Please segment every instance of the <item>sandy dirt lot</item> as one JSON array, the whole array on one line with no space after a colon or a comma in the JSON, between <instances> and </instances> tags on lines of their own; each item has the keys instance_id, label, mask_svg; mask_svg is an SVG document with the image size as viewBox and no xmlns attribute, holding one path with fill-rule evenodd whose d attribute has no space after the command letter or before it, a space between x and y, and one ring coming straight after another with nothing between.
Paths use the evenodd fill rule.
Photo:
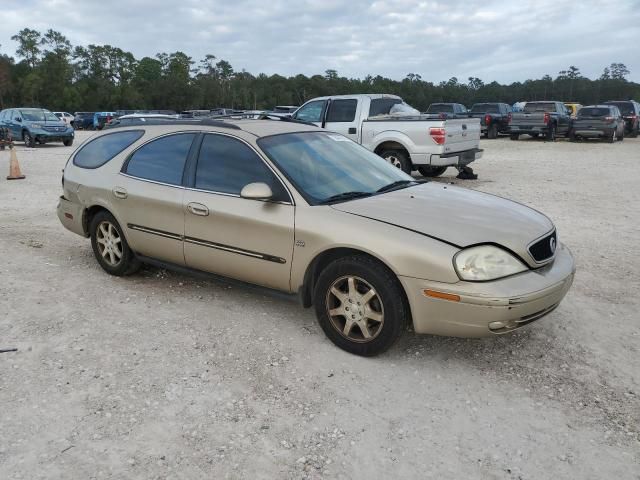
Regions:
<instances>
[{"instance_id":1,"label":"sandy dirt lot","mask_svg":"<svg viewBox=\"0 0 640 480\"><path fill-rule=\"evenodd\" d=\"M61 228L55 212L62 169L72 149L56 145L17 150L26 181L6 182L9 153L0 154L0 348L17 347L19 352L0 354L0 478L7 479L224 479L372 478L495 479L640 479L640 138L613 144L499 140L481 142L486 156L475 165L478 181L456 181L452 171L441 180L512 198L545 212L556 222L560 238L572 249L579 267L573 288L559 308L546 318L511 336L477 340L405 335L391 351L374 359L358 358L335 348L323 335L311 310L304 310L291 300L251 289L148 267L128 279L105 275L93 258L89 242Z\"/></svg>"}]
</instances>

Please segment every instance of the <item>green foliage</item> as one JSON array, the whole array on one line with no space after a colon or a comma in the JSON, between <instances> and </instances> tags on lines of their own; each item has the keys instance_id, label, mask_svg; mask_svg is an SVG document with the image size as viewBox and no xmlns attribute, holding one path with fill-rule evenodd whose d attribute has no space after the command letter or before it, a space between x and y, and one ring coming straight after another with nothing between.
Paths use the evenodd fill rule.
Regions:
<instances>
[{"instance_id":1,"label":"green foliage","mask_svg":"<svg viewBox=\"0 0 640 480\"><path fill-rule=\"evenodd\" d=\"M555 79L550 76L503 85L496 82L486 83L476 77L469 77L466 84L453 77L436 85L423 79L418 73L408 73L402 81L369 75L361 79L341 77L337 71L332 69L310 77L301 74L290 77L236 71L228 61L209 54L197 62L184 52L158 53L155 58L145 57L137 60L132 53L110 45L73 46L62 33L49 29L44 34L26 27L11 38L17 43L16 56L19 61L0 54L0 108L20 105L40 106L55 110L80 111L130 109L210 109L218 107L264 109L279 105L299 105L311 98L324 95L362 93L388 93L401 95L410 105L423 111L433 102L457 102L470 106L476 102L496 101L510 103L529 100L551 100L576 101L586 105L610 99L640 98L640 84L628 81L629 69L622 63L611 63L596 81L584 77L577 66L572 65L558 73Z\"/></svg>"}]
</instances>

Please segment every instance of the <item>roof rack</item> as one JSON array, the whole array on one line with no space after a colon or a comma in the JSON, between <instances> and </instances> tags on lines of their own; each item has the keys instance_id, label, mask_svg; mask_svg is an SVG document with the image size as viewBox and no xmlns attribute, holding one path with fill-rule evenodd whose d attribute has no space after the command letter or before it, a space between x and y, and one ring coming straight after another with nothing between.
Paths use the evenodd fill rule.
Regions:
<instances>
[{"instance_id":1,"label":"roof rack","mask_svg":"<svg viewBox=\"0 0 640 480\"><path fill-rule=\"evenodd\" d=\"M121 128L133 126L154 125L198 125L219 127L237 130L241 130L241 127L235 124L215 120L208 118L182 119L173 119L169 118L165 119L161 118L153 117L146 118L143 116L140 117L124 119L125 121L115 119L104 127L106 129Z\"/></svg>"}]
</instances>

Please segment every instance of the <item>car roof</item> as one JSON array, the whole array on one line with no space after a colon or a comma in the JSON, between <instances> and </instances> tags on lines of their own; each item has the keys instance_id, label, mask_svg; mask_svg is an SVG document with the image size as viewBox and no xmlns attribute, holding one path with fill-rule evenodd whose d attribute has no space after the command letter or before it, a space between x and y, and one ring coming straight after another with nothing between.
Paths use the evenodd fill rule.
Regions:
<instances>
[{"instance_id":1,"label":"car roof","mask_svg":"<svg viewBox=\"0 0 640 480\"><path fill-rule=\"evenodd\" d=\"M318 97L314 97L312 100L338 99L345 98L362 98L367 97L371 99L389 98L394 99L403 99L399 96L390 94L345 94L343 95L334 95Z\"/></svg>"}]
</instances>

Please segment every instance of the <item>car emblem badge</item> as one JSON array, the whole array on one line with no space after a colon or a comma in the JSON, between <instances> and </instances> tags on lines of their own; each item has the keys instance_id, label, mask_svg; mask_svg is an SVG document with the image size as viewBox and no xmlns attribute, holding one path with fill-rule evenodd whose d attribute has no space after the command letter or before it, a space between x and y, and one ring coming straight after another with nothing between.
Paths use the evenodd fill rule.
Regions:
<instances>
[{"instance_id":1,"label":"car emblem badge","mask_svg":"<svg viewBox=\"0 0 640 480\"><path fill-rule=\"evenodd\" d=\"M552 254L555 253L556 247L556 241L555 237L551 237L549 245L551 250Z\"/></svg>"}]
</instances>

